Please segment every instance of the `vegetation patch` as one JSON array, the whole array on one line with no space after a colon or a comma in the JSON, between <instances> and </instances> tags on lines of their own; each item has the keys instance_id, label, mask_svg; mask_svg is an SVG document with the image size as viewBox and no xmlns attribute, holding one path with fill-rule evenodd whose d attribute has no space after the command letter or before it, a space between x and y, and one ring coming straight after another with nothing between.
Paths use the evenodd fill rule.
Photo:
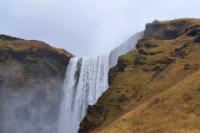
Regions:
<instances>
[{"instance_id":1,"label":"vegetation patch","mask_svg":"<svg viewBox=\"0 0 200 133\"><path fill-rule=\"evenodd\" d=\"M145 63L146 59L144 56L137 55L139 56L136 56L135 60L134 58L134 65L137 65L135 66L140 65L144 65L146 62Z\"/></svg>"}]
</instances>

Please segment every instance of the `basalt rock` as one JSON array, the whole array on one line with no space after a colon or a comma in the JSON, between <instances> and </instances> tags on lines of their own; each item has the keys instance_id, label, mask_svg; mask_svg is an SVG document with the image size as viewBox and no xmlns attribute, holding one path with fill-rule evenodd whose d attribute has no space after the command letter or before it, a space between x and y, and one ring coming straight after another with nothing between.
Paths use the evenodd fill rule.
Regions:
<instances>
[{"instance_id":1,"label":"basalt rock","mask_svg":"<svg viewBox=\"0 0 200 133\"><path fill-rule=\"evenodd\" d=\"M147 24L146 26L145 35L144 33L145 38L152 38L164 40L171 40L175 39L180 36L184 34L186 32L187 28L191 26L192 24L193 26L193 23L189 21L185 20L181 20L177 21L163 22L155 21L152 23Z\"/></svg>"}]
</instances>

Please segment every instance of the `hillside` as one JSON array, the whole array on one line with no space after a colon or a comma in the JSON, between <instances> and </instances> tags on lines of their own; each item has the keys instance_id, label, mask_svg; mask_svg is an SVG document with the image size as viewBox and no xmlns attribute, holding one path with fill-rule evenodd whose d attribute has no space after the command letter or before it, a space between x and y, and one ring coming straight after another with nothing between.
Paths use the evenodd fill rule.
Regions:
<instances>
[{"instance_id":1,"label":"hillside","mask_svg":"<svg viewBox=\"0 0 200 133\"><path fill-rule=\"evenodd\" d=\"M52 47L46 43L34 40L26 40L8 36L6 35L0 35L0 133L19 133L31 133L34 131L38 131L38 133L42 133L46 132L51 133L55 133L55 121L57 121L60 102L61 94L60 88L62 88L65 75L65 71L68 64L69 60L73 55L61 49L57 49Z\"/></svg>"},{"instance_id":2,"label":"hillside","mask_svg":"<svg viewBox=\"0 0 200 133\"><path fill-rule=\"evenodd\" d=\"M81 127L79 133L157 133L200 133L200 106L199 102L200 98L200 19L177 19L179 20L167 21L155 21L152 23L147 24L144 33L144 38L139 41L136 46L136 49L120 57L116 66L110 70L109 77L110 88L107 90L94 106L89 107L87 115L81 124Z\"/></svg>"},{"instance_id":3,"label":"hillside","mask_svg":"<svg viewBox=\"0 0 200 133\"><path fill-rule=\"evenodd\" d=\"M47 44L46 43L34 40L25 40L5 35L0 35L0 76L1 86L4 86L18 89L22 87L25 88L29 85L32 86L32 82L35 82L35 80L38 80L37 82L41 82L39 80L44 79L53 78L58 78L63 79L65 75L65 70L70 58L74 56L73 55L62 49L58 49L54 48Z\"/></svg>"}]
</instances>

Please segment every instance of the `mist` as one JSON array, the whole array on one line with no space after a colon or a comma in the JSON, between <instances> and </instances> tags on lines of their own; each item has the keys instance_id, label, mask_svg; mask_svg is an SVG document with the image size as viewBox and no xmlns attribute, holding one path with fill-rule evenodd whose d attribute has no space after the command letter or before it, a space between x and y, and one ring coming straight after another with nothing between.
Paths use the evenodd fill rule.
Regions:
<instances>
[{"instance_id":1,"label":"mist","mask_svg":"<svg viewBox=\"0 0 200 133\"><path fill-rule=\"evenodd\" d=\"M0 32L2 34L6 34L27 39L35 39L44 41L56 47L63 48L77 56L98 56L96 55L107 53L114 48L118 46L135 33L144 29L147 22L151 22L155 19L162 20L186 17L192 17L196 18L200 17L198 11L200 2L196 0L185 1L181 0L170 0L166 1L156 0L152 1L140 0L99 0L94 1L92 0L45 0L41 1L37 0L2 0L0 7L0 15L1 19L0 24L1 25Z\"/></svg>"},{"instance_id":2,"label":"mist","mask_svg":"<svg viewBox=\"0 0 200 133\"><path fill-rule=\"evenodd\" d=\"M51 71L47 68L43 68L39 66L37 70L41 70L46 71L46 75L43 77L38 76L38 73L35 78L32 74L31 78L27 76L27 71L24 64L22 65L18 62L14 64L8 62L0 63L0 79L1 77L0 84L0 115L0 129L1 133L56 133L58 125L57 124L59 113L60 104L62 91L61 91L63 83L63 79L56 77L51 77L50 75ZM31 66L29 63L29 67ZM26 76L26 78L22 78Z\"/></svg>"}]
</instances>

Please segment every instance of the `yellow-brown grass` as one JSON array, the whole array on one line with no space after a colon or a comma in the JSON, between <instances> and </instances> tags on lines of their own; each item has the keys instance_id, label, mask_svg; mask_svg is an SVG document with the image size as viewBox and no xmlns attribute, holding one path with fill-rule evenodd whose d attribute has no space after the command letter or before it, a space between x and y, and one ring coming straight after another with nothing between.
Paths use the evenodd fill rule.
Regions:
<instances>
[{"instance_id":1,"label":"yellow-brown grass","mask_svg":"<svg viewBox=\"0 0 200 133\"><path fill-rule=\"evenodd\" d=\"M100 123L99 127L91 132L98 133L200 133L200 103L199 105L200 97L200 44L194 42L193 37L188 37L186 33L173 40L168 40L146 39L139 41L137 50L132 51L127 54L120 57L118 66L112 69L110 73L112 76L112 81L109 89L99 100L95 106L103 108L106 112L106 116L96 116L92 114L87 115L86 119L92 123ZM174 21L189 21L195 24L200 24L198 19L180 19ZM120 65L120 61L126 65L125 69L121 71L117 71ZM167 24L172 21L165 21L160 23ZM149 44L153 47L146 47L145 44ZM140 48L145 52L139 53Z\"/></svg>"}]
</instances>

